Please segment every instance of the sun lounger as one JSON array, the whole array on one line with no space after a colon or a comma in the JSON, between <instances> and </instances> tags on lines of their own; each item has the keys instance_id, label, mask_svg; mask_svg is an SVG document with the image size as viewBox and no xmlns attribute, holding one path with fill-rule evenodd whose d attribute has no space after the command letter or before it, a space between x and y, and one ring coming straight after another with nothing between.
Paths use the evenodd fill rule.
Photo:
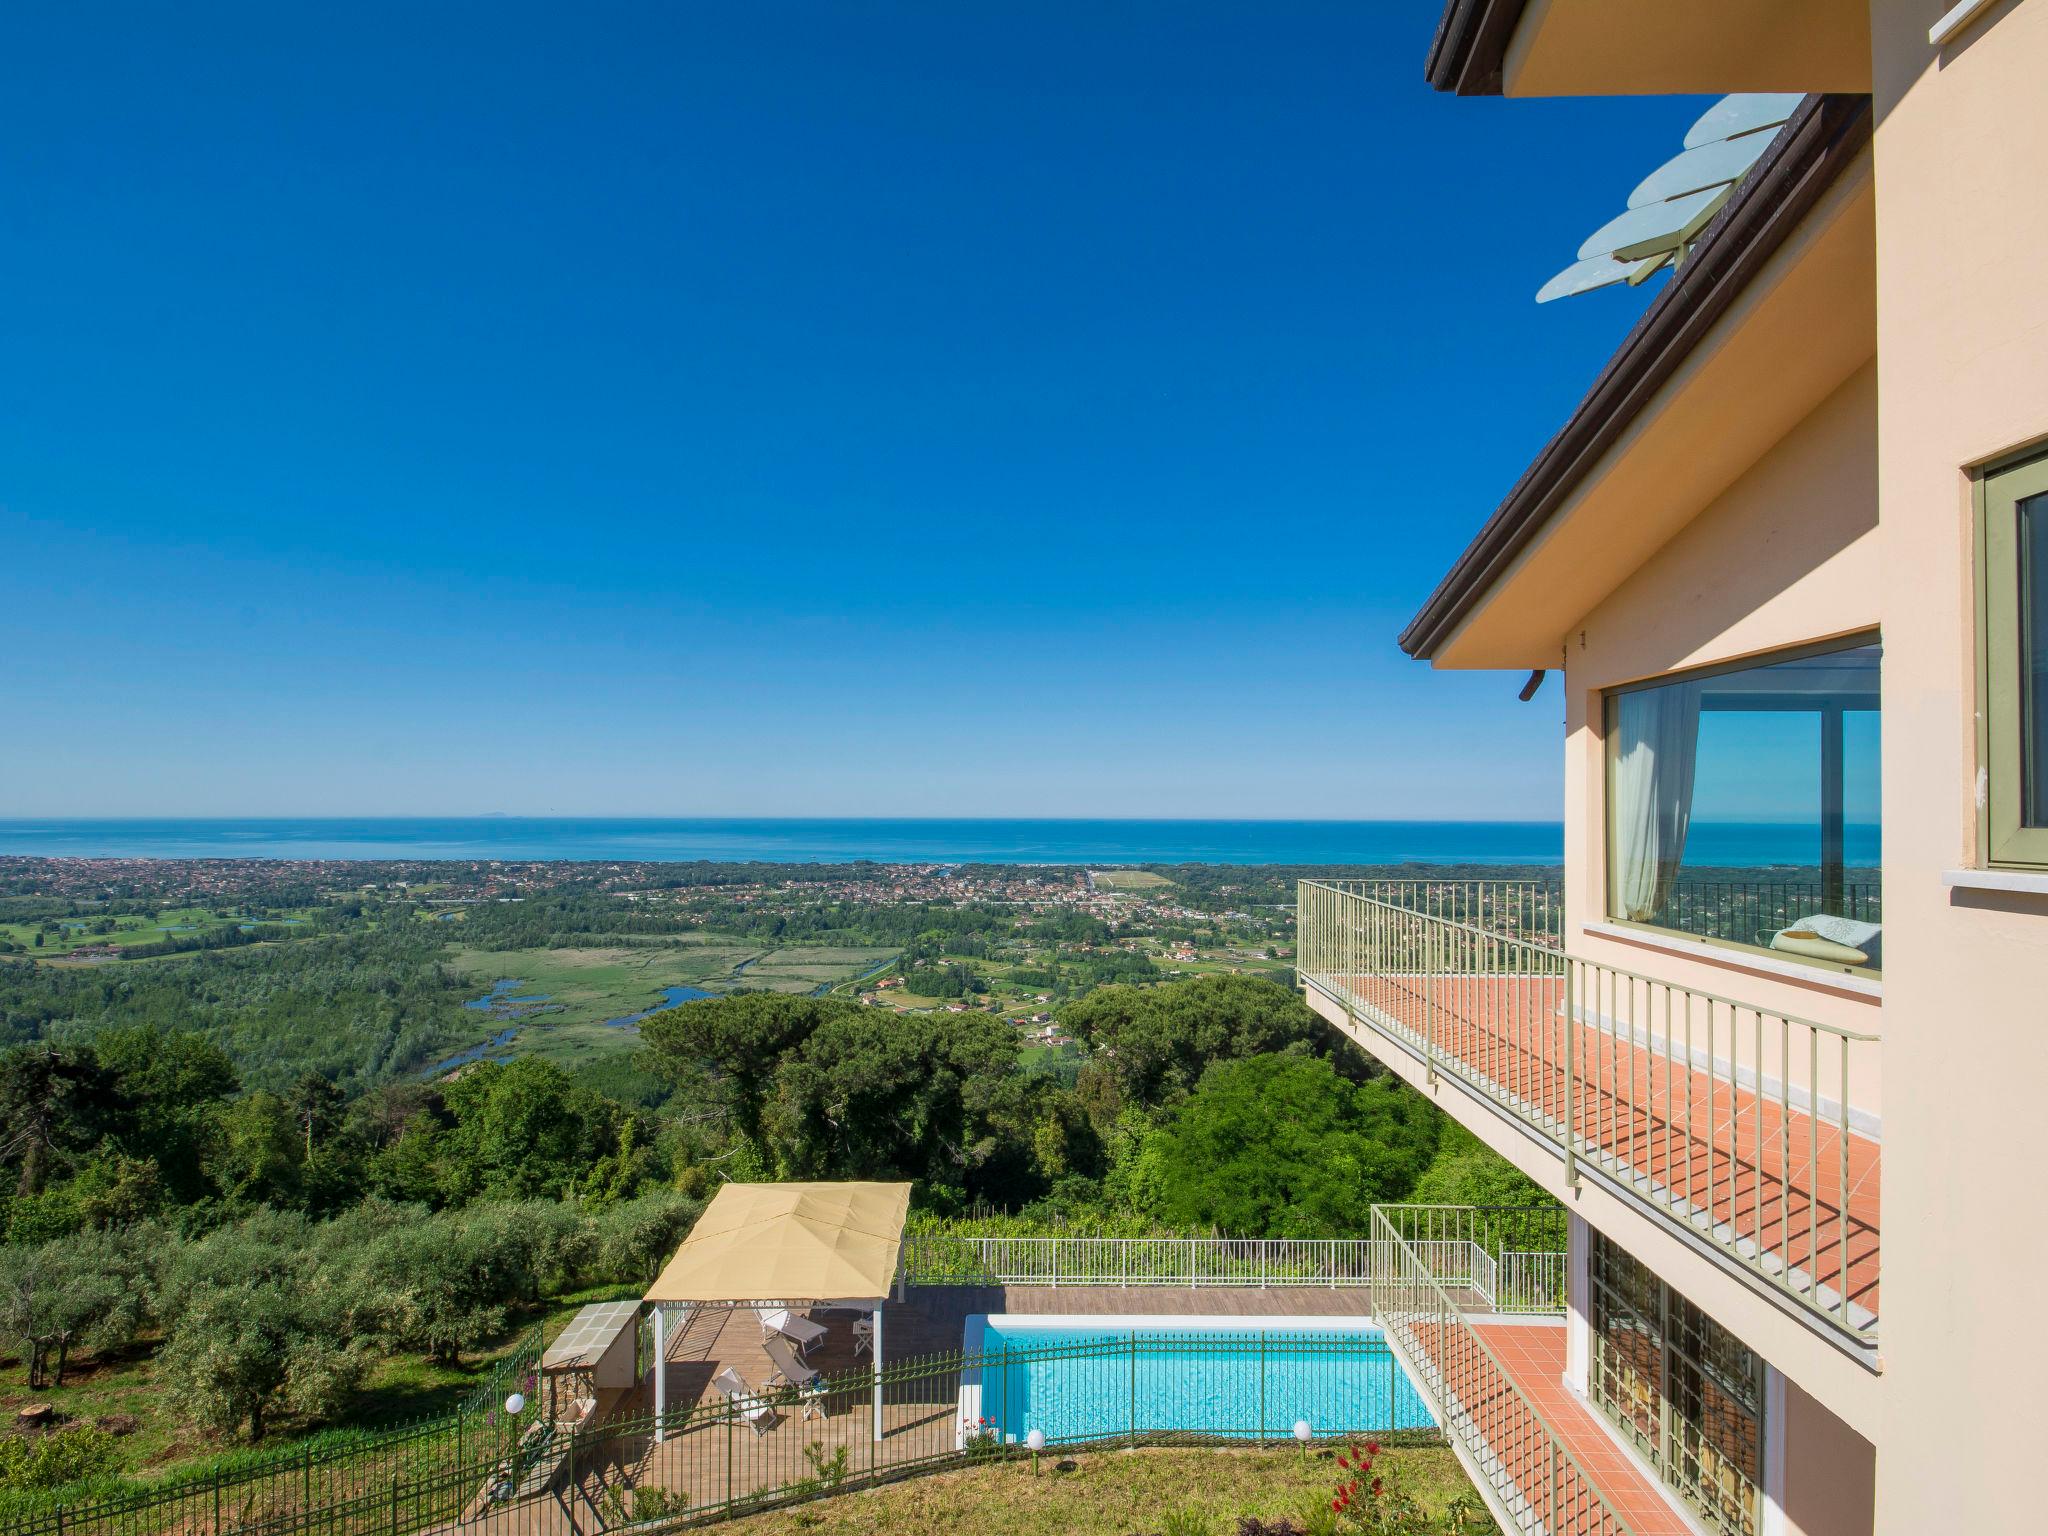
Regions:
<instances>
[{"instance_id":1,"label":"sun lounger","mask_svg":"<svg viewBox=\"0 0 2048 1536\"><path fill-rule=\"evenodd\" d=\"M775 1369L768 1379L768 1386L784 1385L796 1389L801 1397L804 1417L816 1415L823 1417L824 1382L821 1373L804 1363L798 1356L792 1341L779 1334L770 1334L763 1342L763 1348Z\"/></svg>"},{"instance_id":2,"label":"sun lounger","mask_svg":"<svg viewBox=\"0 0 2048 1536\"><path fill-rule=\"evenodd\" d=\"M730 1404L736 1416L749 1425L757 1436L765 1435L774 1422L775 1410L750 1388L735 1368L728 1367L713 1378L712 1385Z\"/></svg>"},{"instance_id":3,"label":"sun lounger","mask_svg":"<svg viewBox=\"0 0 2048 1536\"><path fill-rule=\"evenodd\" d=\"M811 1346L826 1336L827 1328L809 1318L786 1309L756 1310L766 1336L782 1335L794 1343L800 1357L806 1355Z\"/></svg>"}]
</instances>

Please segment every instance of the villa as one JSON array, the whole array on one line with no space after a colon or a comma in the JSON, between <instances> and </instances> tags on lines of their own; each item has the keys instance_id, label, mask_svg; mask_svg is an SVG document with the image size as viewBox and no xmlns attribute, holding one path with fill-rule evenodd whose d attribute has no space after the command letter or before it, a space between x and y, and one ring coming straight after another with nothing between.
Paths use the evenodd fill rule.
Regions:
<instances>
[{"instance_id":1,"label":"villa","mask_svg":"<svg viewBox=\"0 0 2048 1536\"><path fill-rule=\"evenodd\" d=\"M243 1457L207 1476L30 1509L5 1535L574 1536L708 1523L986 1460L1015 1462L987 1499L1015 1498L1043 1452L1187 1445L1257 1448L1317 1478L1355 1436L1451 1447L1499 1528L1523 1536L1937 1536L2042 1530L2036 1388L2048 1365L2020 1283L2048 1272L2048 1222L2029 1170L2048 1062L2048 0L1718 0L1449 0L1426 62L1431 85L1463 96L1701 95L1684 144L1648 147L1635 191L1555 182L1600 227L1538 292L1562 303L1614 284L1664 284L1569 417L1501 499L1449 469L1442 515L1479 529L1399 638L1431 667L1484 672L1563 720L1563 879L1300 881L1293 959L1309 1007L1536 1183L1545 1201L1505 1207L1374 1205L1317 1236L1094 1235L1058 1223L914 1213L909 1182L745 1182L732 1151L687 1235L633 1233L637 1293L591 1301L546 1342L537 1324L446 1417ZM1136 896L917 864L864 874L842 892L1015 902L1019 926L1058 907L1209 922L1217 916ZM924 1015L899 970L858 997ZM1072 1044L1050 1011L1006 1019L1043 1045ZM492 900L519 868L495 862L467 902Z\"/></svg>"},{"instance_id":2,"label":"villa","mask_svg":"<svg viewBox=\"0 0 2048 1536\"><path fill-rule=\"evenodd\" d=\"M1415 1213L1376 1228L1395 1260L1374 1309L1508 1528L1743 1534L2040 1530L2038 1380L2048 1353L2013 1286L2048 1262L2030 1156L2048 1050L2048 136L2048 7L2018 2L1633 5L1610 0L1452 0L1426 64L1438 90L1509 97L1731 93L1544 292L1546 299L1673 269L1661 293L1406 628L1402 647L1437 668L1502 670L1546 708L1563 682L1565 866L1563 921L1530 926L1514 892L1424 899L1329 881L1302 886L1302 983L1312 1006L1560 1199L1570 1212L1565 1318L1508 1332L1446 1310L1428 1223ZM1444 516L1480 517L1455 477Z\"/></svg>"}]
</instances>

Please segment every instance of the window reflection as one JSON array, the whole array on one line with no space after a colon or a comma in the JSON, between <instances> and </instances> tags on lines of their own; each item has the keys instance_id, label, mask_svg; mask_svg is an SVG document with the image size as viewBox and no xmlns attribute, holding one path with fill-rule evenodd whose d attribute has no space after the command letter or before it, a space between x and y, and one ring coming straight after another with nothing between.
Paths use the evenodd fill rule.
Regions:
<instances>
[{"instance_id":1,"label":"window reflection","mask_svg":"<svg viewBox=\"0 0 2048 1536\"><path fill-rule=\"evenodd\" d=\"M1881 970L1879 758L1881 647L1866 643L1610 693L1608 700L1608 911L1612 917L1722 941L1767 948L1804 961L1868 970Z\"/></svg>"}]
</instances>

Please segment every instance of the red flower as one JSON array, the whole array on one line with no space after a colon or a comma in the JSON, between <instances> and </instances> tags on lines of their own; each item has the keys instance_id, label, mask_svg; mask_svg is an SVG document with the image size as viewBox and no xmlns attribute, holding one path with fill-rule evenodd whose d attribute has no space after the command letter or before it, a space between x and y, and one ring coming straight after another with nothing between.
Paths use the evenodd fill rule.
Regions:
<instances>
[{"instance_id":1,"label":"red flower","mask_svg":"<svg viewBox=\"0 0 2048 1536\"><path fill-rule=\"evenodd\" d=\"M1377 1441L1368 1441L1365 1448L1368 1454L1376 1457L1381 1448Z\"/></svg>"},{"instance_id":2,"label":"red flower","mask_svg":"<svg viewBox=\"0 0 2048 1536\"><path fill-rule=\"evenodd\" d=\"M1378 1478L1374 1478L1371 1484L1371 1492L1376 1496L1382 1492L1382 1480Z\"/></svg>"},{"instance_id":3,"label":"red flower","mask_svg":"<svg viewBox=\"0 0 2048 1536\"><path fill-rule=\"evenodd\" d=\"M1352 1464L1347 1457L1341 1455L1337 1457L1337 1465L1348 1470Z\"/></svg>"}]
</instances>

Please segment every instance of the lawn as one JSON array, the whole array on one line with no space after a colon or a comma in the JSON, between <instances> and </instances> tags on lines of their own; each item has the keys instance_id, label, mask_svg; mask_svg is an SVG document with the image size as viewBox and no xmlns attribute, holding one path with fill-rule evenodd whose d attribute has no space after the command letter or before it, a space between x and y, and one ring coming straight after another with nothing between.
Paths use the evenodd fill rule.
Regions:
<instances>
[{"instance_id":1,"label":"lawn","mask_svg":"<svg viewBox=\"0 0 2048 1536\"><path fill-rule=\"evenodd\" d=\"M1090 871L1090 877L1097 888L1122 891L1152 890L1171 886L1173 882L1167 878L1151 871L1131 869Z\"/></svg>"},{"instance_id":2,"label":"lawn","mask_svg":"<svg viewBox=\"0 0 2048 1536\"><path fill-rule=\"evenodd\" d=\"M569 1067L636 1048L638 1031L608 1023L662 1007L665 989L685 986L717 994L741 986L803 994L848 980L894 957L894 950L873 948L773 947L730 936L692 935L658 945L507 950L454 949L448 963L475 984L479 998L498 980L517 980L509 997L546 999L477 1015L479 1040L510 1026L519 1031L504 1053L540 1055Z\"/></svg>"},{"instance_id":3,"label":"lawn","mask_svg":"<svg viewBox=\"0 0 2048 1536\"><path fill-rule=\"evenodd\" d=\"M1329 1451L1305 1456L1293 1449L1145 1449L1044 1456L1036 1477L1028 1458L917 1478L730 1522L721 1528L733 1536L891 1536L898 1532L947 1532L970 1536L1143 1536L1162 1531L1170 1516L1185 1515L1194 1523L1176 1528L1232 1536L1242 1515L1301 1520L1312 1505L1324 1509L1340 1473ZM1445 1446L1383 1450L1381 1466L1391 1468L1434 1515L1459 1493L1474 1497L1453 1453Z\"/></svg>"}]
</instances>

